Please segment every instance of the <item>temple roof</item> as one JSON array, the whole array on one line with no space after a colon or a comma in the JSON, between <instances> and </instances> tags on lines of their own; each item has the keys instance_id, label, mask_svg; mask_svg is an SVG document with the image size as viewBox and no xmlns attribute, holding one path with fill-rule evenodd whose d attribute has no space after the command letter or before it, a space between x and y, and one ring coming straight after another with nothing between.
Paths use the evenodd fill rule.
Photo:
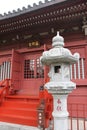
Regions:
<instances>
[{"instance_id":1,"label":"temple roof","mask_svg":"<svg viewBox=\"0 0 87 130\"><path fill-rule=\"evenodd\" d=\"M50 0L52 1L45 0L44 4L43 2L42 4L41 0L37 6L34 2L33 7L29 6L28 7L28 8L23 7L23 9L22 10L18 9L17 11L9 12L6 14L0 16L0 44L14 42L16 39L16 41L21 40L19 41L24 42L26 39L27 41L30 39L39 39L40 37L51 36L51 35L53 36L56 31L60 31L59 32L64 34L68 32L75 32L75 33L79 31L81 34L82 32L82 26L86 24L87 24L87 0Z\"/></svg>"},{"instance_id":2,"label":"temple roof","mask_svg":"<svg viewBox=\"0 0 87 130\"><path fill-rule=\"evenodd\" d=\"M45 0L44 4L42 1L41 2L40 0L38 5L35 3L33 3L33 6L28 5L26 9L26 7L22 7L22 9L18 8L17 10L13 10L12 12L8 11L8 13L6 13L2 14L4 15L0 14L0 20L4 19L9 18L23 14L28 13L32 11L35 11L42 8L50 6L54 4L57 4L65 1L67 0L54 0L48 1L50 0Z\"/></svg>"}]
</instances>

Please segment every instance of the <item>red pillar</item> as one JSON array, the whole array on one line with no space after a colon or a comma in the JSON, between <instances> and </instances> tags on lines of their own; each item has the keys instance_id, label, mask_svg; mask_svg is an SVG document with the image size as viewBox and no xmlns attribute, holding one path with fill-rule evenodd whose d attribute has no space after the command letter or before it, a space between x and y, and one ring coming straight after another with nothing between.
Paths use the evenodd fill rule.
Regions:
<instances>
[{"instance_id":1,"label":"red pillar","mask_svg":"<svg viewBox=\"0 0 87 130\"><path fill-rule=\"evenodd\" d=\"M44 66L44 85L47 81L48 83L48 66ZM47 49L47 45L45 43L44 45L44 51L48 50Z\"/></svg>"}]
</instances>

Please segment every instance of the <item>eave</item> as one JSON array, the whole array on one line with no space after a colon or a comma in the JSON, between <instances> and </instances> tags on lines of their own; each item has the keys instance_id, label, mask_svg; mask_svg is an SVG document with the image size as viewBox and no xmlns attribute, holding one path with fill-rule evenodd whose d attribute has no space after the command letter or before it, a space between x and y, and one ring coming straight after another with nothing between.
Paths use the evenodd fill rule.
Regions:
<instances>
[{"instance_id":1,"label":"eave","mask_svg":"<svg viewBox=\"0 0 87 130\"><path fill-rule=\"evenodd\" d=\"M0 21L0 34L16 31L21 30L27 29L31 29L37 26L37 27L42 26L48 25L52 24L51 25L56 23L60 24L60 23L65 21L77 19L81 19L81 21L84 16L87 16L87 4L86 0L77 0L74 2L73 2L70 0L69 0L62 2L62 4L57 2L57 0L56 1L56 3L55 1L53 5L51 1L51 4L47 4L49 5L49 8L46 6L42 8L40 8L36 11L34 10L29 12L27 11L24 13L20 13L20 14L16 16L16 14L14 17L10 17L7 19L8 18L1 20Z\"/></svg>"}]
</instances>

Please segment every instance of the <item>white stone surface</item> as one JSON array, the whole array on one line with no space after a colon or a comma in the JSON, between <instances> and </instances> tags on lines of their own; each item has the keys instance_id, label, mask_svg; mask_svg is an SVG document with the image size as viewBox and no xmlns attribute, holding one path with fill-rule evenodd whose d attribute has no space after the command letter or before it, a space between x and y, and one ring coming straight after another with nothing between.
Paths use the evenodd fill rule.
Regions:
<instances>
[{"instance_id":1,"label":"white stone surface","mask_svg":"<svg viewBox=\"0 0 87 130\"><path fill-rule=\"evenodd\" d=\"M39 128L30 126L22 125L9 123L4 122L0 122L0 130L39 130Z\"/></svg>"},{"instance_id":2,"label":"white stone surface","mask_svg":"<svg viewBox=\"0 0 87 130\"><path fill-rule=\"evenodd\" d=\"M63 37L60 36L58 32L57 34L52 40L52 46L53 48L47 51L44 51L41 57L41 60L42 64L49 65L53 64L54 63L61 63L59 62L63 63L64 62L72 64L72 63L76 63L77 62L79 58L79 54L77 53L76 53L73 55L69 49L65 48L64 47L64 41Z\"/></svg>"},{"instance_id":3,"label":"white stone surface","mask_svg":"<svg viewBox=\"0 0 87 130\"><path fill-rule=\"evenodd\" d=\"M50 79L50 81L49 82L45 84L45 88L49 91L48 92L52 94L53 98L53 110L52 114L54 119L54 130L68 130L68 114L69 116L67 109L67 97L70 92L74 89L76 88L76 84L70 81L70 65L77 62L79 59L79 54L77 53L76 52L73 56L69 49L63 47L64 45L64 38L58 35L60 34L58 32L57 34L52 40L52 46L53 48L48 51L43 52L43 54L41 58L41 61L43 65L49 65L50 67L48 75Z\"/></svg>"}]
</instances>

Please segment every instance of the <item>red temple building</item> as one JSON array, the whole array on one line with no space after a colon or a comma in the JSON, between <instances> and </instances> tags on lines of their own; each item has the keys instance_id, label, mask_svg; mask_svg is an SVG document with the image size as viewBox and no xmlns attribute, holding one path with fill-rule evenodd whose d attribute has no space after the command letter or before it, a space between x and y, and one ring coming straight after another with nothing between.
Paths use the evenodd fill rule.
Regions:
<instances>
[{"instance_id":1,"label":"red temple building","mask_svg":"<svg viewBox=\"0 0 87 130\"><path fill-rule=\"evenodd\" d=\"M49 67L47 66L43 67L40 61L40 57L43 51L50 50L52 42L52 38L56 35L57 31L59 31L61 36L63 36L65 40L65 47L71 50L72 53L79 52L80 56L78 63L70 67L71 76L71 80L76 83L76 89L69 95L68 100L68 109L70 113L70 116L74 117L87 118L87 0L50 0L52 1L45 0L44 4L40 1L37 6L34 2L33 7L29 6L27 8L23 7L23 9L18 9L17 11L13 10L13 12L4 13L4 15L0 15L0 121L26 125L38 127L39 125L45 128L49 127L49 121L52 120L52 97L43 87L45 83L49 81L48 74ZM43 117L41 125L39 119L39 112L42 111Z\"/></svg>"}]
</instances>

